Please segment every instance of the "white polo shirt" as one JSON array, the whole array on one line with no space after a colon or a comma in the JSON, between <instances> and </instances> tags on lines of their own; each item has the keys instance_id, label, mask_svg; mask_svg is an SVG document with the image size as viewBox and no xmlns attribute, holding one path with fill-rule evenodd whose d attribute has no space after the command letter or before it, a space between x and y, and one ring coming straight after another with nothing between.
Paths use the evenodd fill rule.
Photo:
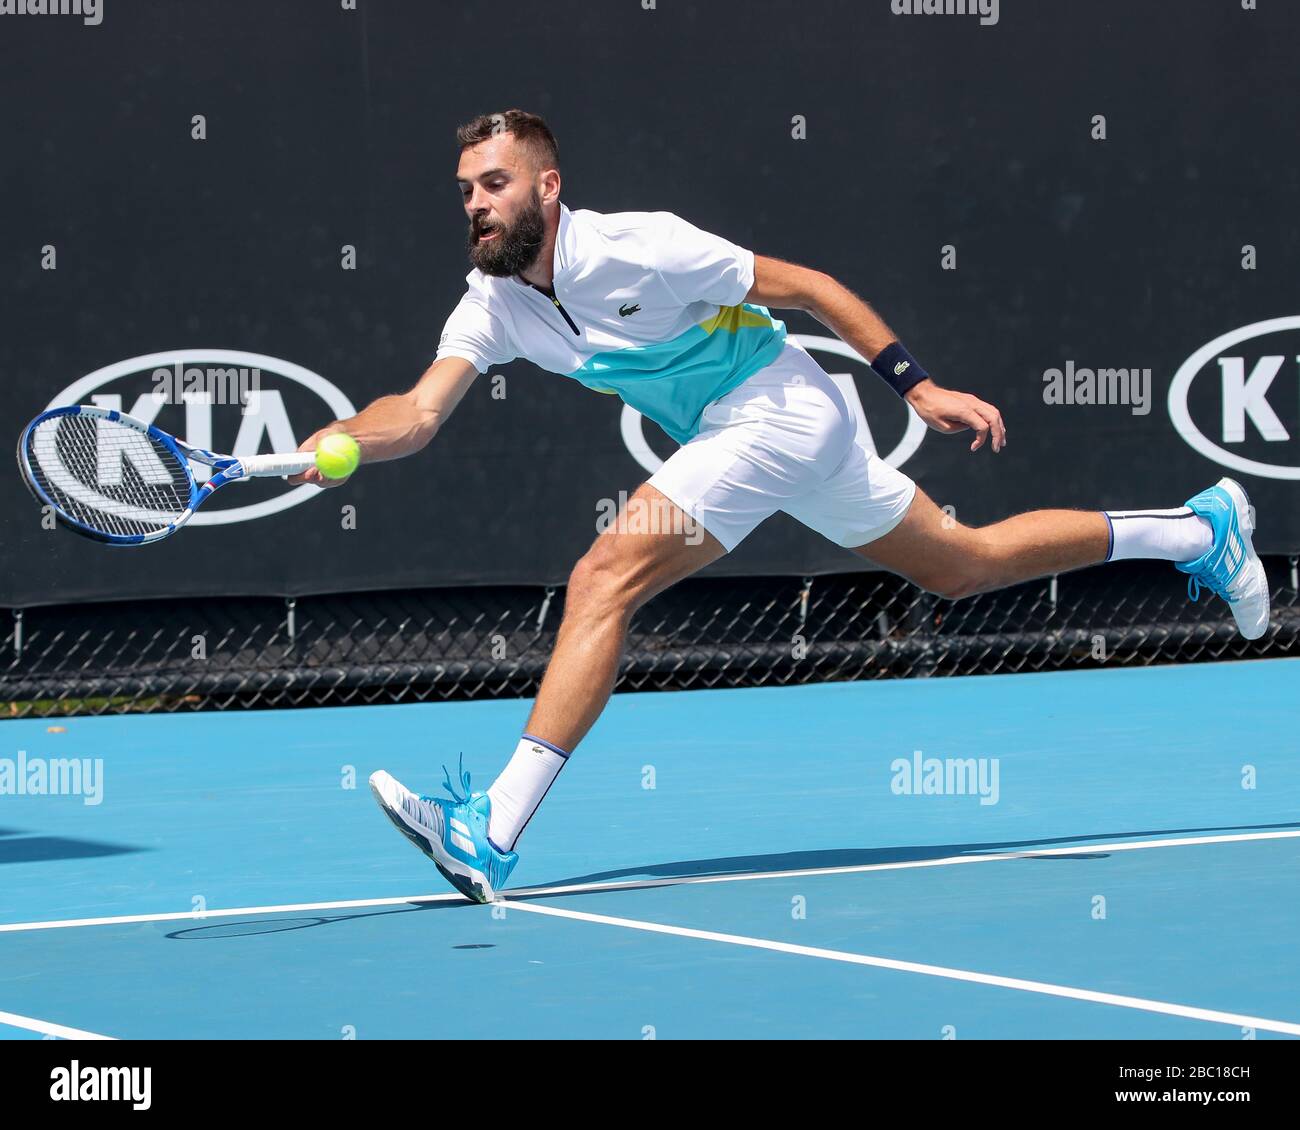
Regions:
<instances>
[{"instance_id":1,"label":"white polo shirt","mask_svg":"<svg viewBox=\"0 0 1300 1130\"><path fill-rule=\"evenodd\" d=\"M520 357L600 392L616 394L683 444L698 432L703 407L731 391L782 354L786 327L763 307L743 303L754 282L754 254L666 212L599 213L562 207L554 258L554 300L517 277L500 278L475 270L467 276L468 290L446 323L436 357L458 356L471 362L480 373Z\"/></svg>"}]
</instances>

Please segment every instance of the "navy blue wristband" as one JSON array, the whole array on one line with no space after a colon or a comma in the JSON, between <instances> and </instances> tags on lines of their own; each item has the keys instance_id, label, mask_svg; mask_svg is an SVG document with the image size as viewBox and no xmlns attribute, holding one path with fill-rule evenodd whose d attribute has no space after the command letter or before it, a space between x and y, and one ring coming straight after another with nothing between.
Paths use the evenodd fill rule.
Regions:
<instances>
[{"instance_id":1,"label":"navy blue wristband","mask_svg":"<svg viewBox=\"0 0 1300 1130\"><path fill-rule=\"evenodd\" d=\"M886 347L871 364L873 371L891 386L900 397L917 384L930 376L900 343L894 342Z\"/></svg>"}]
</instances>

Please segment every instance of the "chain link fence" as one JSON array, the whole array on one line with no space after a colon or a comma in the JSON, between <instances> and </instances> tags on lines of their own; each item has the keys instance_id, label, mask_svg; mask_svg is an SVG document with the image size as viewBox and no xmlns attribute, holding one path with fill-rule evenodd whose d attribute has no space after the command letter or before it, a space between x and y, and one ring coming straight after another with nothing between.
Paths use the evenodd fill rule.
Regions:
<instances>
[{"instance_id":1,"label":"chain link fence","mask_svg":"<svg viewBox=\"0 0 1300 1130\"><path fill-rule=\"evenodd\" d=\"M563 590L495 587L279 598L237 598L45 607L10 611L0 664L0 710L4 717L383 703L531 695L540 683L562 614ZM887 573L686 581L649 603L634 618L617 686L621 690L692 689L884 678L980 674L1294 655L1300 630L1296 558L1268 558L1274 611L1266 637L1250 643L1239 636L1224 603L1205 594L1197 605L1187 601L1184 577L1163 563L1129 562L1085 570L959 601L940 600Z\"/></svg>"}]
</instances>

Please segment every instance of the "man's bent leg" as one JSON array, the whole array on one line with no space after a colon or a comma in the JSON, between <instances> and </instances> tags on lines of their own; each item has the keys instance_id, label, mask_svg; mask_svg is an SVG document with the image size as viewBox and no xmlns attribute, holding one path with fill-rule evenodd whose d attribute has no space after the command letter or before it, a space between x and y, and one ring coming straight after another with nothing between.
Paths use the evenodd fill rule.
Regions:
<instances>
[{"instance_id":1,"label":"man's bent leg","mask_svg":"<svg viewBox=\"0 0 1300 1130\"><path fill-rule=\"evenodd\" d=\"M502 850L510 851L570 754L592 726L610 697L623 651L627 627L634 612L650 598L726 554L723 546L653 486L646 484L637 490L613 527L600 534L572 572L566 594L564 614L553 653L522 738L509 764L488 792L492 802L489 838Z\"/></svg>"},{"instance_id":2,"label":"man's bent leg","mask_svg":"<svg viewBox=\"0 0 1300 1130\"><path fill-rule=\"evenodd\" d=\"M627 626L633 613L650 598L723 556L725 551L717 539L695 524L658 490L646 483L628 500L627 518L601 534L571 573L566 594L564 613L556 644L527 725L527 731L571 752L596 720L610 696L622 653ZM638 509L654 532L631 532L619 526L638 528Z\"/></svg>"}]
</instances>

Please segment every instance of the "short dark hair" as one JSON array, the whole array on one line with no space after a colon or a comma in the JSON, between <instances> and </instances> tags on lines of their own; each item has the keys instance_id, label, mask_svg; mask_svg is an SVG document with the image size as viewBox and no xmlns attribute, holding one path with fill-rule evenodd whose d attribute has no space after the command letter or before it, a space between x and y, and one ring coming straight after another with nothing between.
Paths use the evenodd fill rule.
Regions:
<instances>
[{"instance_id":1,"label":"short dark hair","mask_svg":"<svg viewBox=\"0 0 1300 1130\"><path fill-rule=\"evenodd\" d=\"M517 109L511 109L504 112L480 115L457 129L457 142L461 150L504 132L512 134L520 144L526 147L536 168L558 168L558 144L549 126L540 116Z\"/></svg>"}]
</instances>

